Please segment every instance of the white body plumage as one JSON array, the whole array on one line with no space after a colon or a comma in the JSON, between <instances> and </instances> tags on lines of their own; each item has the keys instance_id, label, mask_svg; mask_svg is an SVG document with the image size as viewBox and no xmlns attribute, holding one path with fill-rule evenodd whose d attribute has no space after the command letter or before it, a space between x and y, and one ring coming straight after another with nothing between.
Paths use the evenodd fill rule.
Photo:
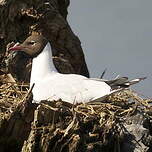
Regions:
<instances>
[{"instance_id":1,"label":"white body plumage","mask_svg":"<svg viewBox=\"0 0 152 152\"><path fill-rule=\"evenodd\" d=\"M30 86L35 85L32 92L33 92L33 100L36 102L40 102L41 100L45 100L47 99L52 100L56 100L61 99L64 101L71 102L69 103L78 102L87 102L98 99L99 98L106 95L110 94L111 87L105 83L105 82L92 80L86 77L80 75L74 74L62 74L58 73L53 63L52 57L52 53L50 43L48 42L46 46L45 46L43 50L37 57L33 58L31 75Z\"/></svg>"}]
</instances>

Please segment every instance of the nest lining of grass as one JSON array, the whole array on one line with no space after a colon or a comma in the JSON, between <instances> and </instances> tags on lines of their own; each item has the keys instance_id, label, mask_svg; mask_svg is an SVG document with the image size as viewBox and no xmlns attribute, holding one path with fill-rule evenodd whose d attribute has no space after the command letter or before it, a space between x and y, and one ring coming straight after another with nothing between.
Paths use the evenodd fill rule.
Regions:
<instances>
[{"instance_id":1,"label":"nest lining of grass","mask_svg":"<svg viewBox=\"0 0 152 152\"><path fill-rule=\"evenodd\" d=\"M105 99L105 101L99 102L77 104L73 106L73 110L74 112L82 115L82 116L87 118L99 116L102 120L103 122L105 116L110 118L111 119L115 117L119 117L117 118L123 117L132 113L138 108L142 109L142 111L146 112L146 113L151 110L152 106L151 105L152 100L150 99L144 99L139 96L138 95L135 91L128 89L126 89L114 94ZM12 107L16 107L19 103L23 102L24 98L28 95L29 84L19 83L3 82L0 86L0 111L2 115L9 112Z\"/></svg>"},{"instance_id":2,"label":"nest lining of grass","mask_svg":"<svg viewBox=\"0 0 152 152\"><path fill-rule=\"evenodd\" d=\"M31 128L32 132L31 136L25 144L24 142L24 147L29 146L26 145L30 140L32 136L39 137L40 143L45 141L50 142L48 143L54 142L54 139L58 139L59 135L61 137L52 148L58 148L61 141L61 145L65 145L65 148L61 147L61 149L67 148L67 144L69 146L68 151L72 142L77 148L81 147L83 138L83 144L88 149L93 146L94 147L100 147L99 149L109 142L109 147L112 142L116 142L117 148L119 150L118 142L114 141L122 138L122 135L125 129L125 124L130 122L127 119L133 116L138 112L142 113L147 119L152 120L152 112L151 99L144 99L139 96L135 91L129 89L125 89L110 96L101 102L85 103L77 104L73 105L69 103L61 101L42 101L37 108L35 112L37 115L32 124ZM29 94L29 84L11 83L1 83L0 90L0 112L1 120L4 119L6 120L10 118L11 114L17 109L18 105L23 103ZM48 141L46 137L49 137Z\"/></svg>"},{"instance_id":3,"label":"nest lining of grass","mask_svg":"<svg viewBox=\"0 0 152 152\"><path fill-rule=\"evenodd\" d=\"M27 84L16 83L8 82L2 82L0 86L0 114L2 118L4 118L8 117L8 115L12 113L19 103L23 102L24 97L25 97L28 92L29 85Z\"/></svg>"}]
</instances>

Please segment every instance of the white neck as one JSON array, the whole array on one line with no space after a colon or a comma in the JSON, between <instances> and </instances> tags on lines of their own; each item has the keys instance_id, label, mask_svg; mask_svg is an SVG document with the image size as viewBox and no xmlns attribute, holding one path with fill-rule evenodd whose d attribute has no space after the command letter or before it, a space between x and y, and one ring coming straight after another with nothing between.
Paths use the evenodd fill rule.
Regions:
<instances>
[{"instance_id":1,"label":"white neck","mask_svg":"<svg viewBox=\"0 0 152 152\"><path fill-rule=\"evenodd\" d=\"M57 73L57 71L54 65L52 57L52 52L51 47L49 41L43 50L37 57L33 58L32 65L31 77L30 82L30 86L38 80L43 80L46 75L51 74Z\"/></svg>"}]
</instances>

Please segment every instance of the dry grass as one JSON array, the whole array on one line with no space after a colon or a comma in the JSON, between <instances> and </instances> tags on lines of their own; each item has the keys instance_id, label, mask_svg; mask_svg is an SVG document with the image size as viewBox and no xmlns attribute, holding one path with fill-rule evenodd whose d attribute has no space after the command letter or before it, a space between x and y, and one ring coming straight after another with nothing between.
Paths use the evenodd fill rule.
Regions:
<instances>
[{"instance_id":1,"label":"dry grass","mask_svg":"<svg viewBox=\"0 0 152 152\"><path fill-rule=\"evenodd\" d=\"M82 138L79 133L83 130L85 137L84 143L86 141L90 141L87 145L89 148L90 144L95 145L103 145L107 143L107 140L111 144L110 142L114 142L116 138L121 139L121 133L125 129L124 122L138 111L142 112L148 119L152 119L152 108L151 104L152 100L148 99L141 98L135 91L129 89L125 89L110 96L102 102L86 103L72 105L68 103L60 101L50 103L45 101L41 103L39 110L38 108L39 113L48 117L48 111L52 111L50 113L51 115L55 113L59 114L60 122L56 121L59 119L53 116L52 123L45 123L45 125L41 124L40 126L34 125L31 128L37 132L43 132L43 130L48 130L48 135L51 130L54 134L52 136L57 137L62 134L63 141L68 145L69 141L75 143L75 140L82 141ZM0 111L1 119L8 119L11 114L16 108L20 103L22 103L29 92L29 85L27 84L8 83L4 82L6 83L1 83L0 90ZM119 141L114 144L117 150L120 149ZM54 124L56 129L52 131L53 126ZM74 139L79 137L81 139Z\"/></svg>"},{"instance_id":2,"label":"dry grass","mask_svg":"<svg viewBox=\"0 0 152 152\"><path fill-rule=\"evenodd\" d=\"M21 103L28 92L29 85L27 84L23 84L17 83L19 84L12 82L2 82L0 86L0 112L1 118L7 118L10 113L12 113L19 103Z\"/></svg>"},{"instance_id":3,"label":"dry grass","mask_svg":"<svg viewBox=\"0 0 152 152\"><path fill-rule=\"evenodd\" d=\"M141 98L138 94L133 91L129 89L126 89L122 91L114 94L110 96L103 102L99 102L82 104L75 105L70 111L72 111L72 113L76 113L77 115L81 115L81 117L85 120L83 121L88 121L89 119L98 118L101 120L99 122L102 127L108 124L108 125L112 127L115 122L119 119L123 119L132 114L138 109L140 109L151 117L151 112L152 108L151 104L152 100L150 99L145 99ZM7 118L10 113L12 113L15 108L19 103L23 102L24 98L28 94L29 84L25 84L4 82L5 83L1 83L0 88L0 112L1 118ZM50 107L51 109L55 109L54 107Z\"/></svg>"}]
</instances>

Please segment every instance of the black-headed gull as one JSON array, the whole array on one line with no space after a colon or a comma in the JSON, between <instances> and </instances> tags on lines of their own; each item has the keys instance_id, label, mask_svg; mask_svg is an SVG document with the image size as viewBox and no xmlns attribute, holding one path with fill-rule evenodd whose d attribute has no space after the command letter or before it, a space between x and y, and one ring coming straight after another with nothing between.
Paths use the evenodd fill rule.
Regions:
<instances>
[{"instance_id":1,"label":"black-headed gull","mask_svg":"<svg viewBox=\"0 0 152 152\"><path fill-rule=\"evenodd\" d=\"M30 86L31 88L34 83L35 85L32 91L33 95L33 101L38 103L42 100L58 100L60 99L67 102L72 103L88 102L100 99L105 96L109 95L114 92L118 89L122 87L127 87L131 84L130 83L126 77L121 78L109 81L100 79L91 79L81 75L75 74L62 74L57 71L54 65L52 57L52 51L50 43L47 39L41 35L31 35L21 44L10 48L9 50L20 51L21 51L33 58L32 64L32 68L30 82ZM140 78L142 79L137 79L138 82L144 78Z\"/></svg>"}]
</instances>

